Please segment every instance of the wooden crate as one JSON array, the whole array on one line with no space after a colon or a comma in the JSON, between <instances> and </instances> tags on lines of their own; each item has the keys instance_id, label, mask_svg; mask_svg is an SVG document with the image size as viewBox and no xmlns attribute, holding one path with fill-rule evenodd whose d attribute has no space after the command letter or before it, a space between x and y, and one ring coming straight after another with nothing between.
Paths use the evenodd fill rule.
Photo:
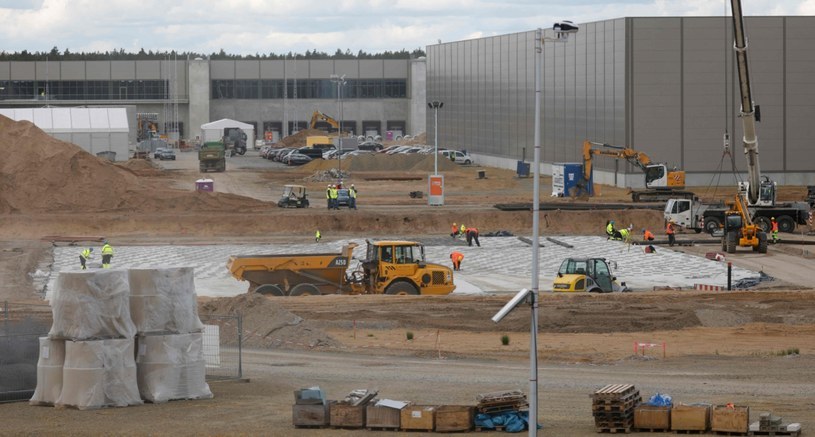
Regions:
<instances>
[{"instance_id":1,"label":"wooden crate","mask_svg":"<svg viewBox=\"0 0 815 437\"><path fill-rule=\"evenodd\" d=\"M671 430L678 431L707 431L710 427L710 406L702 404L696 405L688 405L678 404L671 407Z\"/></svg>"},{"instance_id":2,"label":"wooden crate","mask_svg":"<svg viewBox=\"0 0 815 437\"><path fill-rule=\"evenodd\" d=\"M366 426L369 428L376 428L399 429L401 422L401 410L394 408L382 406L377 406L373 404L369 404L366 409Z\"/></svg>"},{"instance_id":3,"label":"wooden crate","mask_svg":"<svg viewBox=\"0 0 815 437\"><path fill-rule=\"evenodd\" d=\"M316 404L306 405L294 404L292 407L292 422L295 427L321 427L329 425L329 408L328 404Z\"/></svg>"},{"instance_id":4,"label":"wooden crate","mask_svg":"<svg viewBox=\"0 0 815 437\"><path fill-rule=\"evenodd\" d=\"M723 405L717 405L712 407L711 420L711 430L717 432L747 433L749 429L749 407L745 406L738 406L730 407Z\"/></svg>"},{"instance_id":5,"label":"wooden crate","mask_svg":"<svg viewBox=\"0 0 815 437\"><path fill-rule=\"evenodd\" d=\"M332 401L329 406L330 420L330 425L333 427L352 428L361 428L366 426L366 405L355 406L342 402Z\"/></svg>"},{"instance_id":6,"label":"wooden crate","mask_svg":"<svg viewBox=\"0 0 815 437\"><path fill-rule=\"evenodd\" d=\"M636 407L634 411L634 427L639 429L650 430L667 430L671 429L671 407L667 406L652 406L643 404Z\"/></svg>"},{"instance_id":7,"label":"wooden crate","mask_svg":"<svg viewBox=\"0 0 815 437\"><path fill-rule=\"evenodd\" d=\"M437 407L435 414L435 431L440 432L446 432L469 431L473 429L474 419L474 414L475 406L446 405Z\"/></svg>"},{"instance_id":8,"label":"wooden crate","mask_svg":"<svg viewBox=\"0 0 815 437\"><path fill-rule=\"evenodd\" d=\"M401 410L401 424L400 426L402 430L416 430L433 431L435 423L435 414L436 406L418 405L409 405Z\"/></svg>"}]
</instances>

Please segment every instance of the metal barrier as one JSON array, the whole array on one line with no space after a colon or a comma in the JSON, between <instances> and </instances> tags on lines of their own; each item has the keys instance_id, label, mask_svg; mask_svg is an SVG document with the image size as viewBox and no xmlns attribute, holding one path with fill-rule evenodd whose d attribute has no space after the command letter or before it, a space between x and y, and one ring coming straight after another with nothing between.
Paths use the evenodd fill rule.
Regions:
<instances>
[{"instance_id":1,"label":"metal barrier","mask_svg":"<svg viewBox=\"0 0 815 437\"><path fill-rule=\"evenodd\" d=\"M242 316L202 315L199 317L205 326L203 334L203 348L206 365L206 378L215 380L238 379L242 378Z\"/></svg>"},{"instance_id":2,"label":"metal barrier","mask_svg":"<svg viewBox=\"0 0 815 437\"><path fill-rule=\"evenodd\" d=\"M44 311L49 305L11 304L4 302L0 316L0 402L20 401L30 399L36 387L37 377L37 364L39 353L39 337L46 336L50 328L51 311Z\"/></svg>"}]
</instances>

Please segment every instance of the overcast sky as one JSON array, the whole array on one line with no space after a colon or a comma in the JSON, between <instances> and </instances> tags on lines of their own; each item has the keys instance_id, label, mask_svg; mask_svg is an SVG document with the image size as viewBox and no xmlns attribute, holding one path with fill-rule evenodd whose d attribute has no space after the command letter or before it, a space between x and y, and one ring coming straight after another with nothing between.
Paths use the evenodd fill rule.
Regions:
<instances>
[{"instance_id":1,"label":"overcast sky","mask_svg":"<svg viewBox=\"0 0 815 437\"><path fill-rule=\"evenodd\" d=\"M361 50L371 53L393 50L424 48L439 41L448 42L550 27L553 22L568 19L577 23L631 16L720 16L730 13L729 0L565 0L559 1L523 0L519 1L483 0L192 0L0 0L0 51L50 51L52 47L74 51L106 51L122 48L132 53L139 50L188 51L207 54L223 50L233 54L302 52L315 49L333 54L338 48L356 53ZM815 15L815 0L743 0L745 15Z\"/></svg>"}]
</instances>

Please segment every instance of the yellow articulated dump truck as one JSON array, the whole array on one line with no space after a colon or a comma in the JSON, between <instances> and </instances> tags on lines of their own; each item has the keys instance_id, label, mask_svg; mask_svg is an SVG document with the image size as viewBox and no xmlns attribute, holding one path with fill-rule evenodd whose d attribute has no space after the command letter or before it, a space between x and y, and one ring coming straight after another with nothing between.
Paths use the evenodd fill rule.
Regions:
<instances>
[{"instance_id":1,"label":"yellow articulated dump truck","mask_svg":"<svg viewBox=\"0 0 815 437\"><path fill-rule=\"evenodd\" d=\"M424 246L417 242L405 241L367 241L366 259L360 261L357 268L350 270L353 250L358 244L352 243L344 246L341 253L230 256L227 267L234 278L249 282L249 292L278 296L296 296L330 294L447 295L455 289L452 270L445 266L427 263L425 259Z\"/></svg>"}]
</instances>

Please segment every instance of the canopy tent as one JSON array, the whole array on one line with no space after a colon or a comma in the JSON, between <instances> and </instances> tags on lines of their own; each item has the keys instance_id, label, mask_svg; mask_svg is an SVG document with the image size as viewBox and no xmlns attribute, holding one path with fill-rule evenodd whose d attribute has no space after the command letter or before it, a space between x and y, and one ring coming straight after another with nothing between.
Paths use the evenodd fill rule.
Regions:
<instances>
[{"instance_id":1,"label":"canopy tent","mask_svg":"<svg viewBox=\"0 0 815 437\"><path fill-rule=\"evenodd\" d=\"M114 153L117 160L125 160L129 159L128 144L129 127L125 108L0 108L0 114L16 121L30 121L45 132L58 139L76 144L88 152L94 154L108 156Z\"/></svg>"},{"instance_id":2,"label":"canopy tent","mask_svg":"<svg viewBox=\"0 0 815 437\"><path fill-rule=\"evenodd\" d=\"M254 128L252 125L231 119L221 119L219 120L203 124L201 126L204 142L221 140L224 135L224 129L231 128L239 128L247 135L247 147L254 145Z\"/></svg>"}]
</instances>

